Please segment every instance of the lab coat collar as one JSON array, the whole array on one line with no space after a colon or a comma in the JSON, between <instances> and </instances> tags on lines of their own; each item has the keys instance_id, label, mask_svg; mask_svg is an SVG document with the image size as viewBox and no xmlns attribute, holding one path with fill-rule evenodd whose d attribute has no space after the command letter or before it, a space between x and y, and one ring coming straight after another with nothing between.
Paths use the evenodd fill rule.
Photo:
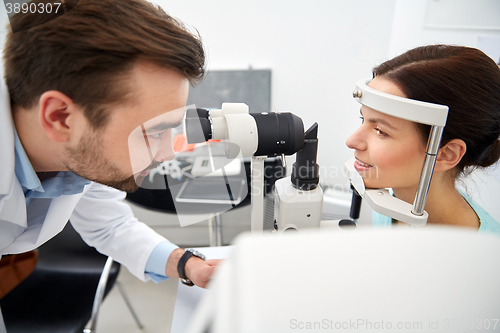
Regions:
<instances>
[{"instance_id":1,"label":"lab coat collar","mask_svg":"<svg viewBox=\"0 0 500 333\"><path fill-rule=\"evenodd\" d=\"M0 221L9 222L24 228L27 226L27 222L26 203L22 200L18 199L23 197L22 188L15 174L15 139L10 104L10 99L7 88L3 79L3 66L0 66Z\"/></svg>"},{"instance_id":2,"label":"lab coat collar","mask_svg":"<svg viewBox=\"0 0 500 333\"><path fill-rule=\"evenodd\" d=\"M17 178L14 176L15 170L15 163L13 161L15 157L14 144L13 120L12 119L10 104L10 99L6 85L3 79L3 66L0 66L0 201L5 196L9 195L13 186L13 182L17 182Z\"/></svg>"}]
</instances>

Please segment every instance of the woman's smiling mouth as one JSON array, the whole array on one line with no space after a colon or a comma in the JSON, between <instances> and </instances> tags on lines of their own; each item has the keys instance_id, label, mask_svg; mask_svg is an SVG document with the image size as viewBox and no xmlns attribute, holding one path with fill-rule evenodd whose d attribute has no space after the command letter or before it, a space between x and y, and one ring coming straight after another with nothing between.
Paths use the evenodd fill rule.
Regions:
<instances>
[{"instance_id":1,"label":"woman's smiling mouth","mask_svg":"<svg viewBox=\"0 0 500 333\"><path fill-rule=\"evenodd\" d=\"M366 163L356 158L355 157L355 161L354 165L355 169L359 172L365 171L371 168L373 168L373 166Z\"/></svg>"}]
</instances>

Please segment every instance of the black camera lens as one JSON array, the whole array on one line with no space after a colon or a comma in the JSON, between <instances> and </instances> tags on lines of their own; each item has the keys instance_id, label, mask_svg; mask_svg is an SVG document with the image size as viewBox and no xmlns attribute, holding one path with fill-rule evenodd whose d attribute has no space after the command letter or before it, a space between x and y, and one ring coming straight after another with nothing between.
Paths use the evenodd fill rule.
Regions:
<instances>
[{"instance_id":1,"label":"black camera lens","mask_svg":"<svg viewBox=\"0 0 500 333\"><path fill-rule=\"evenodd\" d=\"M291 113L271 113L251 114L255 119L258 131L258 147L255 156L278 156L282 154L288 155L292 155L296 152L301 149L304 144L304 129L302 119Z\"/></svg>"}]
</instances>

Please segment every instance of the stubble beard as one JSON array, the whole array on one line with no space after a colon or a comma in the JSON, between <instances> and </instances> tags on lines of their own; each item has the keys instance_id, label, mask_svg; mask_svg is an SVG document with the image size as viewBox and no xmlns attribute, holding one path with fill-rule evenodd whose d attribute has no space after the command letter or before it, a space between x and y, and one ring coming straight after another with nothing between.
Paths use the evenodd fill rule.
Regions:
<instances>
[{"instance_id":1,"label":"stubble beard","mask_svg":"<svg viewBox=\"0 0 500 333\"><path fill-rule=\"evenodd\" d=\"M126 192L131 193L137 190L143 182L145 176L138 175L127 176L107 159L103 151L102 142L102 131L90 129L82 137L76 148L67 148L66 153L67 162L66 167L72 172L82 177L101 184Z\"/></svg>"}]
</instances>

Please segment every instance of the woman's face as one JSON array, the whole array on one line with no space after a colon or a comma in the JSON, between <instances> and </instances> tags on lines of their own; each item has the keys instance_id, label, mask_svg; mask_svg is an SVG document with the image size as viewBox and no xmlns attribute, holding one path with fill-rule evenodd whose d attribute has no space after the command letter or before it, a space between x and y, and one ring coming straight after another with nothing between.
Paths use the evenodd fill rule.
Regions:
<instances>
[{"instance_id":1,"label":"woman's face","mask_svg":"<svg viewBox=\"0 0 500 333\"><path fill-rule=\"evenodd\" d=\"M366 188L400 188L417 187L425 156L425 146L418 131L415 123L387 115L362 105L361 112L362 125L348 138L346 143L348 147L355 150L354 154L356 161L354 166L363 178ZM400 89L392 82L382 77L376 77L368 84L372 88L390 94L402 97L406 97Z\"/></svg>"}]
</instances>

